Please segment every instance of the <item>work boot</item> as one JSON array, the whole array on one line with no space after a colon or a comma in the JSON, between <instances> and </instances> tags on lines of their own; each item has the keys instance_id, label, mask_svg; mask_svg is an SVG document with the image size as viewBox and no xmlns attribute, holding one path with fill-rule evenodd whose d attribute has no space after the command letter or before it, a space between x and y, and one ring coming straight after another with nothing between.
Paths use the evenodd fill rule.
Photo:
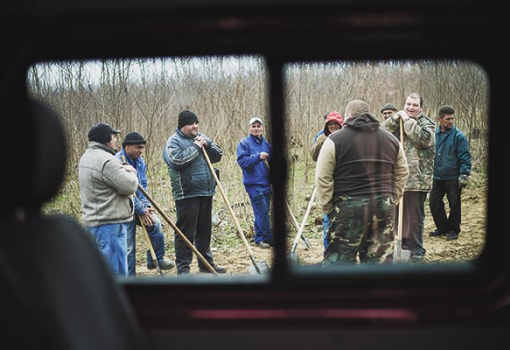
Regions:
<instances>
[{"instance_id":1,"label":"work boot","mask_svg":"<svg viewBox=\"0 0 510 350\"><path fill-rule=\"evenodd\" d=\"M268 249L272 246L271 245L263 241L259 242L254 244L256 245L256 246L262 249Z\"/></svg>"},{"instance_id":2,"label":"work boot","mask_svg":"<svg viewBox=\"0 0 510 350\"><path fill-rule=\"evenodd\" d=\"M459 233L454 231L452 231L447 234L446 240L451 241L449 240L454 240L458 239Z\"/></svg>"},{"instance_id":3,"label":"work boot","mask_svg":"<svg viewBox=\"0 0 510 350\"><path fill-rule=\"evenodd\" d=\"M175 267L175 263L170 260L166 259L163 259L158 261L159 266L161 270L169 270ZM149 270L156 269L156 267L154 263L153 262L149 263L148 261L147 266L147 267Z\"/></svg>"},{"instance_id":4,"label":"work boot","mask_svg":"<svg viewBox=\"0 0 510 350\"><path fill-rule=\"evenodd\" d=\"M445 235L445 233L443 233L439 232L436 228L436 230L432 231L429 233L429 237L437 237Z\"/></svg>"},{"instance_id":5,"label":"work boot","mask_svg":"<svg viewBox=\"0 0 510 350\"><path fill-rule=\"evenodd\" d=\"M272 247L274 247L275 243L274 244L274 239L267 239L269 240L264 240L264 242L268 244Z\"/></svg>"},{"instance_id":6,"label":"work boot","mask_svg":"<svg viewBox=\"0 0 510 350\"><path fill-rule=\"evenodd\" d=\"M212 265L212 268L219 274L223 274L227 272L226 268L216 265ZM202 273L210 273L210 272L207 268L203 267L205 268L199 268L199 271Z\"/></svg>"},{"instance_id":7,"label":"work boot","mask_svg":"<svg viewBox=\"0 0 510 350\"><path fill-rule=\"evenodd\" d=\"M422 262L424 259L424 254L422 253L411 253L411 261L414 262Z\"/></svg>"}]
</instances>

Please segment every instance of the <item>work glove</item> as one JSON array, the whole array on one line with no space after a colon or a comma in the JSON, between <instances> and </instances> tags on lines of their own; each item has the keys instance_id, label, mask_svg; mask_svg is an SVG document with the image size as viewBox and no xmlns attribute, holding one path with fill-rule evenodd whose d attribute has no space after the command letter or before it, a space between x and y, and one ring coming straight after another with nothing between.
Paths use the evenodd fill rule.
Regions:
<instances>
[{"instance_id":1,"label":"work glove","mask_svg":"<svg viewBox=\"0 0 510 350\"><path fill-rule=\"evenodd\" d=\"M462 188L460 189L467 187L469 182L469 176L465 174L461 174L458 179L459 184L459 188Z\"/></svg>"}]
</instances>

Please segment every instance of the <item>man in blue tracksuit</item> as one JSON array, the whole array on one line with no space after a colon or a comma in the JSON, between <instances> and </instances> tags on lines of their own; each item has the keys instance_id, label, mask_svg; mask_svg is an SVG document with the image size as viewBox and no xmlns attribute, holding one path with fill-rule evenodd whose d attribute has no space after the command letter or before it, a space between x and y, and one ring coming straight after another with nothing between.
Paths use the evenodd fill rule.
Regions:
<instances>
[{"instance_id":1,"label":"man in blue tracksuit","mask_svg":"<svg viewBox=\"0 0 510 350\"><path fill-rule=\"evenodd\" d=\"M465 135L454 125L455 111L451 106L442 106L438 112L439 125L436 129L435 144L435 156L434 165L433 182L429 200L430 210L434 220L436 227L435 231L430 232L430 237L436 237L445 235L447 240L455 240L459 236L461 220L461 189L467 186L471 168L471 156L467 139ZM450 211L447 217L443 200L445 194L448 200Z\"/></svg>"},{"instance_id":2,"label":"man in blue tracksuit","mask_svg":"<svg viewBox=\"0 0 510 350\"><path fill-rule=\"evenodd\" d=\"M126 237L127 239L127 251L128 275L132 276L136 276L136 226L141 225L140 216L145 226L158 261L159 268L163 270L171 270L175 265L172 261L164 258L165 252L165 244L161 221L155 214L150 202L138 188L134 197L134 219L129 223ZM146 165L141 155L146 145L146 141L138 132L131 132L126 135L122 143L122 150L115 155L121 162L125 161L136 169L139 184L147 191ZM147 269L155 269L156 267L149 250L147 250Z\"/></svg>"},{"instance_id":3,"label":"man in blue tracksuit","mask_svg":"<svg viewBox=\"0 0 510 350\"><path fill-rule=\"evenodd\" d=\"M259 117L252 117L249 122L249 127L250 135L240 141L237 148L237 161L242 170L243 176L243 183L251 202L255 218L255 244L259 247L265 249L269 248L274 245L274 239L270 225L270 217L269 212L271 197L271 189L270 184L268 162L271 152L271 146L266 140L262 134L264 131L264 125L262 121Z\"/></svg>"}]
</instances>

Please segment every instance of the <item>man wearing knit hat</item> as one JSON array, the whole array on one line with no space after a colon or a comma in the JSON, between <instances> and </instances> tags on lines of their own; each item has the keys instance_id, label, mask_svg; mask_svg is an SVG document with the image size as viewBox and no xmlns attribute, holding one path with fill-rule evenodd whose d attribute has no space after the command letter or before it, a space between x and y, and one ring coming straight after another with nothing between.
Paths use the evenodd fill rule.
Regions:
<instances>
[{"instance_id":1,"label":"man wearing knit hat","mask_svg":"<svg viewBox=\"0 0 510 350\"><path fill-rule=\"evenodd\" d=\"M178 114L178 124L174 134L168 138L163 151L163 158L167 164L172 186L172 193L175 201L177 220L176 225L213 268L218 273L225 273L226 269L215 264L213 258L210 247L212 231L212 203L215 192L216 183L205 158L203 151L207 152L211 163L220 162L222 155L222 149L208 137L198 131L198 118L194 112L185 110ZM190 265L194 254L179 234L174 234L175 250L177 271L178 275L186 275L190 273ZM198 264L200 272L209 272L204 264L199 259Z\"/></svg>"},{"instance_id":2,"label":"man wearing knit hat","mask_svg":"<svg viewBox=\"0 0 510 350\"><path fill-rule=\"evenodd\" d=\"M95 238L99 249L110 267L113 274L123 276L128 276L126 236L128 227L133 219L133 203L132 194L137 190L138 182L135 168L128 164L121 164L115 157L117 146L117 138L120 131L105 123L99 123L91 127L88 133L89 146L79 161L78 171L81 205L84 223L87 229Z\"/></svg>"},{"instance_id":3,"label":"man wearing knit hat","mask_svg":"<svg viewBox=\"0 0 510 350\"><path fill-rule=\"evenodd\" d=\"M165 252L165 244L161 221L155 214L150 202L138 188L134 197L134 211L135 215L133 220L128 227L127 236L127 246L128 274L131 276L136 276L136 226L143 224L146 228L157 259L157 264L161 270L169 270L176 266L172 261L164 258ZM122 149L115 155L121 162L125 161L136 169L139 184L147 191L147 186L146 165L142 156L147 141L138 132L131 132L126 135L122 143ZM156 265L152 257L150 250L147 250L147 269L155 269Z\"/></svg>"},{"instance_id":4,"label":"man wearing knit hat","mask_svg":"<svg viewBox=\"0 0 510 350\"><path fill-rule=\"evenodd\" d=\"M390 103L386 103L381 109L381 113L383 114L384 121L385 120L392 116L398 110L396 106Z\"/></svg>"}]
</instances>

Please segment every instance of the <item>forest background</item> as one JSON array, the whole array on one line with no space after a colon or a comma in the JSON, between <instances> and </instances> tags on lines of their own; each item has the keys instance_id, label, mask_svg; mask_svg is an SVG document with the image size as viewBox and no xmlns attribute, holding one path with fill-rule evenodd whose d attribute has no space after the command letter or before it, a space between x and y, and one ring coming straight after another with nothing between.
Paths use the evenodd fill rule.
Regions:
<instances>
[{"instance_id":1,"label":"forest background","mask_svg":"<svg viewBox=\"0 0 510 350\"><path fill-rule=\"evenodd\" d=\"M252 116L260 116L265 122L267 139L271 142L271 117L269 111L268 74L262 57L233 56L229 57L193 57L61 62L43 62L31 67L28 73L27 84L31 95L51 105L61 116L68 142L68 163L65 181L58 195L43 208L48 213L64 213L82 222L77 174L77 165L87 146L87 132L94 123L105 122L122 131L120 138L132 130L141 133L148 142L143 156L146 162L150 194L171 217L176 218L167 167L162 158L162 151L168 137L174 133L179 112L188 108L196 113L200 121L199 130L221 146L224 154L221 162L215 165L221 170L221 183L247 237L253 236L253 215L242 182L242 173L236 161L237 142L249 134L247 122ZM307 153L316 133L324 127L324 115L335 109L343 115L345 106L351 99L360 98L368 102L372 113L382 121L380 107L389 101L401 109L410 92L418 92L424 99L423 111L436 122L438 107L448 104L456 110L456 125L466 134L471 148L473 168L472 185L481 191L476 196L485 198L487 178L489 81L483 69L473 62L455 61L377 61L351 62L292 63L284 67L285 125L289 169L287 200L296 218L301 221L314 186L315 164ZM214 249L241 246L234 223L229 218L225 203L219 193L215 197L213 209L215 216ZM309 236L320 242L321 228L312 229L322 215L316 206L307 224ZM173 233L166 229L170 256L173 249ZM138 260L143 264L145 251L138 248Z\"/></svg>"}]
</instances>

